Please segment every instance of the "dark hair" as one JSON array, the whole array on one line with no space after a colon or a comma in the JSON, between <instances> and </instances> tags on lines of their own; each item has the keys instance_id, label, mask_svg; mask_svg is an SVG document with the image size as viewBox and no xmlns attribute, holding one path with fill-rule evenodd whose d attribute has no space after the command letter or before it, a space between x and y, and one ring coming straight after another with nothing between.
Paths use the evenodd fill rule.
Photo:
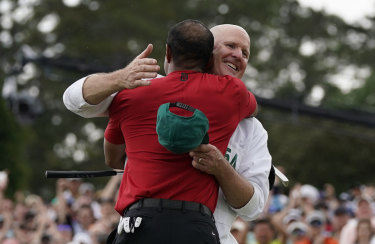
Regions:
<instances>
[{"instance_id":1,"label":"dark hair","mask_svg":"<svg viewBox=\"0 0 375 244\"><path fill-rule=\"evenodd\" d=\"M188 19L178 23L173 26L170 30L168 34L167 43L171 51L171 55L176 66L181 67L188 69L196 68L197 67L203 69L207 66L211 57L213 49L214 43L214 39L213 35L209 29L202 23L200 21Z\"/></svg>"}]
</instances>

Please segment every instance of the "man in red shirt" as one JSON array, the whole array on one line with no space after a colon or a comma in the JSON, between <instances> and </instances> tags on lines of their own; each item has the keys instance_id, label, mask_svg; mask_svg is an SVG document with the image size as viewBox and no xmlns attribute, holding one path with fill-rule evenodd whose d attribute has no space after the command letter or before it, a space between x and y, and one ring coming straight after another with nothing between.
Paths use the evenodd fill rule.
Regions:
<instances>
[{"instance_id":1,"label":"man in red shirt","mask_svg":"<svg viewBox=\"0 0 375 244\"><path fill-rule=\"evenodd\" d=\"M119 193L116 209L123 217L134 217L132 223L123 223L139 225L138 217L142 217L142 226L134 233L122 233L116 237L116 243L218 243L218 235L212 217L217 202L218 186L213 176L201 172L191 166L191 158L188 153L178 154L169 151L159 143L156 128L157 111L160 105L170 102L177 102L186 104L204 113L209 122L209 143L214 145L224 154L230 138L240 121L254 113L256 109L256 102L254 97L246 88L242 81L230 76L219 76L201 73L209 63L213 48L213 36L209 29L198 21L186 20L175 25L168 34L166 55L164 67L167 76L152 80L151 85L131 90L121 90L114 99L109 110L110 120L105 132L105 151L106 163L110 165L123 164L125 144L126 148L127 162ZM192 114L176 109L174 113L189 117Z\"/></svg>"}]
</instances>

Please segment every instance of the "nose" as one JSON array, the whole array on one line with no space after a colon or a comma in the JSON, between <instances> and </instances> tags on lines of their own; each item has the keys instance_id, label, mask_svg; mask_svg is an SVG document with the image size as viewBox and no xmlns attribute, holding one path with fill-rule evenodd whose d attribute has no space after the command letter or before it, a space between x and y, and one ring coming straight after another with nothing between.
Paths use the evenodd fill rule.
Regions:
<instances>
[{"instance_id":1,"label":"nose","mask_svg":"<svg viewBox=\"0 0 375 244\"><path fill-rule=\"evenodd\" d=\"M242 52L241 48L235 48L234 50L233 48L232 56L237 58L241 58L242 56Z\"/></svg>"}]
</instances>

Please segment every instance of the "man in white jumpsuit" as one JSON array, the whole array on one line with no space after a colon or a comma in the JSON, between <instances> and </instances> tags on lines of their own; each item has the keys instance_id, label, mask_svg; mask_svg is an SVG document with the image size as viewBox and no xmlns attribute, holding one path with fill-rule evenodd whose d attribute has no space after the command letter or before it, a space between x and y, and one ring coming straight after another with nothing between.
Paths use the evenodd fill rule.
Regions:
<instances>
[{"instance_id":1,"label":"man in white jumpsuit","mask_svg":"<svg viewBox=\"0 0 375 244\"><path fill-rule=\"evenodd\" d=\"M237 215L248 221L256 219L263 211L269 194L269 177L271 166L271 157L267 146L268 134L259 121L255 118L248 118L241 121L229 142L226 155L222 155L218 149L212 145L202 145L195 151L190 153L193 159L192 165L199 170L214 175L220 185L218 202L214 214L216 224L222 244L233 244L238 243L230 232L231 226ZM122 89L129 89L148 84L156 77L159 69L156 60L146 57L152 52L152 45L148 45L147 49L125 68L109 73L97 74L82 78L71 85L65 92L63 98L65 106L74 113L87 118L104 116L115 94ZM215 41L213 54L214 60L212 73L220 75L231 75L241 79L246 68L250 53L250 39L246 31L241 27L234 25L219 25L211 29Z\"/></svg>"}]
</instances>

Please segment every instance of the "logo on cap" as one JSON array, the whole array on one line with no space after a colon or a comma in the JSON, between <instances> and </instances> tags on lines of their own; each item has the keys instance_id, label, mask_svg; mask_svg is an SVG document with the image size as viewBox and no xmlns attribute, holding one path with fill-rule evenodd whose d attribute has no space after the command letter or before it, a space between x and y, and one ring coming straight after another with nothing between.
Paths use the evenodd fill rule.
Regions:
<instances>
[{"instance_id":1,"label":"logo on cap","mask_svg":"<svg viewBox=\"0 0 375 244\"><path fill-rule=\"evenodd\" d=\"M206 144L210 141L207 133L209 128L209 121L203 112L186 104L177 102L175 103L165 103L160 106L157 113L156 131L158 135L158 140L161 145L171 152L179 154L188 152L195 148L201 144ZM194 115L187 117L178 115L170 111L170 107L177 107L192 112Z\"/></svg>"}]
</instances>

